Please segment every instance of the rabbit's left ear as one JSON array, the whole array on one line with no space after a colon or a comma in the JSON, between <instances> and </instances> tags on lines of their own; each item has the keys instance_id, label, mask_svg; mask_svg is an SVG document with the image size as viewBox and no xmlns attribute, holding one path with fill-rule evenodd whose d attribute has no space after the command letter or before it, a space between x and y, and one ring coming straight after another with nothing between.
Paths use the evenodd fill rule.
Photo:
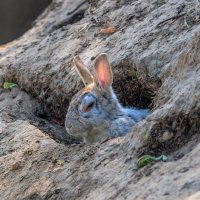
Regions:
<instances>
[{"instance_id":1,"label":"rabbit's left ear","mask_svg":"<svg viewBox=\"0 0 200 200\"><path fill-rule=\"evenodd\" d=\"M102 87L100 88L105 88L112 85L113 78L111 68L106 54L102 54L98 56L95 61L94 65L95 75L95 79L96 79L95 81Z\"/></svg>"}]
</instances>

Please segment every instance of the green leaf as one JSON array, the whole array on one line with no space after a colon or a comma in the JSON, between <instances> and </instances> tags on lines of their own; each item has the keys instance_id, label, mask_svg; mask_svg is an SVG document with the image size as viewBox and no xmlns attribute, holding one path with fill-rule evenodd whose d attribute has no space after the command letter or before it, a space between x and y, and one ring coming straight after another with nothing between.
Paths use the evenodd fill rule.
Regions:
<instances>
[{"instance_id":1,"label":"green leaf","mask_svg":"<svg viewBox=\"0 0 200 200\"><path fill-rule=\"evenodd\" d=\"M136 163L138 169L145 166L150 163L152 163L158 161L167 161L168 158L166 157L168 156L162 155L158 157L154 157L149 155L144 155L139 158L138 159Z\"/></svg>"},{"instance_id":2,"label":"green leaf","mask_svg":"<svg viewBox=\"0 0 200 200\"><path fill-rule=\"evenodd\" d=\"M17 84L10 82L4 82L3 87L4 89L8 89L12 88L17 87Z\"/></svg>"},{"instance_id":3,"label":"green leaf","mask_svg":"<svg viewBox=\"0 0 200 200\"><path fill-rule=\"evenodd\" d=\"M138 169L145 166L146 165L155 161L153 157L148 155L144 155L140 157L137 161L137 167Z\"/></svg>"}]
</instances>

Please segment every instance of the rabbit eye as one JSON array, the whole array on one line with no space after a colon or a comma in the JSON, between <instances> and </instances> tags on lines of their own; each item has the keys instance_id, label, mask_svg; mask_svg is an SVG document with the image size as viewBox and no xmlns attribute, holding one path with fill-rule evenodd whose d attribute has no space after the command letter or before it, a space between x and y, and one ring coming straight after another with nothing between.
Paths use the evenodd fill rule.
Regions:
<instances>
[{"instance_id":1,"label":"rabbit eye","mask_svg":"<svg viewBox=\"0 0 200 200\"><path fill-rule=\"evenodd\" d=\"M96 102L90 102L89 104L85 104L80 106L79 109L81 112L86 113L88 112L94 107L95 103Z\"/></svg>"},{"instance_id":2,"label":"rabbit eye","mask_svg":"<svg viewBox=\"0 0 200 200\"><path fill-rule=\"evenodd\" d=\"M96 99L92 94L88 93L86 94L85 94L81 100L80 105L79 103L79 108L78 108L81 113L85 113L85 114L93 109L93 108L96 104Z\"/></svg>"},{"instance_id":3,"label":"rabbit eye","mask_svg":"<svg viewBox=\"0 0 200 200\"><path fill-rule=\"evenodd\" d=\"M91 102L91 103L84 107L83 112L88 112L94 107L95 103L96 102Z\"/></svg>"}]
</instances>

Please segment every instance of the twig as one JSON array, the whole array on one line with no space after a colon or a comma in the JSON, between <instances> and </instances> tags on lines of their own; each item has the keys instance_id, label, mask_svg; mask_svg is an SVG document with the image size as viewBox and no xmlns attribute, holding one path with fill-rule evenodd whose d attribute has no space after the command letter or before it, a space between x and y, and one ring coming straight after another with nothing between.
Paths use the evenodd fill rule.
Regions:
<instances>
[{"instance_id":1,"label":"twig","mask_svg":"<svg viewBox=\"0 0 200 200\"><path fill-rule=\"evenodd\" d=\"M162 25L166 22L170 20L174 20L179 18L183 16L185 16L186 13L182 13L184 14L174 16L164 20L158 23L157 26L158 27Z\"/></svg>"},{"instance_id":2,"label":"twig","mask_svg":"<svg viewBox=\"0 0 200 200\"><path fill-rule=\"evenodd\" d=\"M67 15L70 15L75 12L83 5L88 2L86 1L84 1L82 2L74 8L71 12L67 13Z\"/></svg>"}]
</instances>

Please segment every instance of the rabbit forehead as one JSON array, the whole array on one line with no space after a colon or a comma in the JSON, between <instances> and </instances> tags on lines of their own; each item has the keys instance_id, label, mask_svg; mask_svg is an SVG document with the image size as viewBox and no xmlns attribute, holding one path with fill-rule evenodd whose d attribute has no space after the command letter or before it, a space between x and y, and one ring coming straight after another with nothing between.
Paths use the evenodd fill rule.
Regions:
<instances>
[{"instance_id":1,"label":"rabbit forehead","mask_svg":"<svg viewBox=\"0 0 200 200\"><path fill-rule=\"evenodd\" d=\"M93 86L89 85L85 87L73 96L70 103L70 107L74 107L82 98L85 94L91 92L92 88L92 87Z\"/></svg>"},{"instance_id":2,"label":"rabbit forehead","mask_svg":"<svg viewBox=\"0 0 200 200\"><path fill-rule=\"evenodd\" d=\"M72 97L72 99L70 103L70 107L71 106L75 105L80 102L85 94L90 93L95 97L98 98L100 96L100 92L99 89L92 84L90 85L89 85L85 87Z\"/></svg>"},{"instance_id":3,"label":"rabbit forehead","mask_svg":"<svg viewBox=\"0 0 200 200\"><path fill-rule=\"evenodd\" d=\"M97 104L97 105L96 109L100 109L101 113L108 115L109 112L116 112L118 109L119 104L117 99L111 88L108 90L103 91L103 90L95 85L88 85L81 90L75 95L73 97L71 101L70 105L68 109L68 114L71 113L71 115L75 116L77 115L84 118L84 116L81 116L78 110L80 104L84 103L83 98L84 100L84 96L88 93L95 97L96 98ZM97 117L93 115L97 114L92 112L89 114L91 115L90 119L93 117ZM98 114L99 116L99 113Z\"/></svg>"}]
</instances>

